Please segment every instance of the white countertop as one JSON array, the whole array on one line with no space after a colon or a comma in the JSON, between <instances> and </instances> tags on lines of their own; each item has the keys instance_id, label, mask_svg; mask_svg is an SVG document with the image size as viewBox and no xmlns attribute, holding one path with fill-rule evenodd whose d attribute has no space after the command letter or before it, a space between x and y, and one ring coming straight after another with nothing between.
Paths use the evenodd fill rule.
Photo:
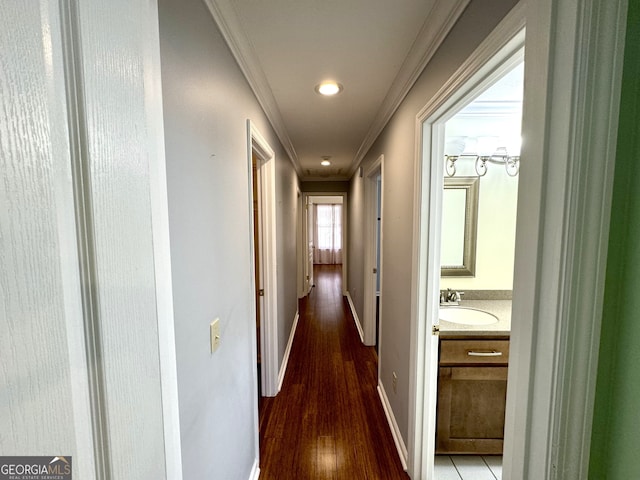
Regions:
<instances>
[{"instance_id":1,"label":"white countertop","mask_svg":"<svg viewBox=\"0 0 640 480\"><path fill-rule=\"evenodd\" d=\"M498 322L490 325L470 325L453 323L440 320L440 336L461 336L465 335L482 336L490 336L494 335L503 336L510 334L511 324L511 300L462 300L458 307L471 308L485 311L494 315L498 318Z\"/></svg>"}]
</instances>

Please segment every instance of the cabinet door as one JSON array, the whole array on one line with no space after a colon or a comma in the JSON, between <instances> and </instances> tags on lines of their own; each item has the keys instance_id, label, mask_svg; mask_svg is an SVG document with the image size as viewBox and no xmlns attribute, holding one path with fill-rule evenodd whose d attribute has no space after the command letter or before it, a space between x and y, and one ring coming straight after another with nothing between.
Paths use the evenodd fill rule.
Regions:
<instances>
[{"instance_id":1,"label":"cabinet door","mask_svg":"<svg viewBox=\"0 0 640 480\"><path fill-rule=\"evenodd\" d=\"M440 367L439 372L439 382L436 445L436 453L502 454L503 446L504 424L507 380L507 367L492 367Z\"/></svg>"}]
</instances>

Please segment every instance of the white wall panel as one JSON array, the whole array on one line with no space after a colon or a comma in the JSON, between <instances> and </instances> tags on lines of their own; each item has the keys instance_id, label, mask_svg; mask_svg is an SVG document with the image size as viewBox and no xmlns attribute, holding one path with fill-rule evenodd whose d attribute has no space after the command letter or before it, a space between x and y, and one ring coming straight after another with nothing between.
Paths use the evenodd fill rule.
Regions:
<instances>
[{"instance_id":1,"label":"white wall panel","mask_svg":"<svg viewBox=\"0 0 640 480\"><path fill-rule=\"evenodd\" d=\"M150 162L161 161L149 147L162 132L153 130L153 122L148 118L146 101L159 101L159 97L146 92L145 76L153 74L154 65L147 45L159 45L150 33L154 15L149 1L82 1L79 6L80 37L82 44L81 58L87 133L87 160L95 241L96 279L99 292L98 305L107 425L109 433L110 470L113 479L144 478L165 478L161 390L150 191Z\"/></svg>"},{"instance_id":2,"label":"white wall panel","mask_svg":"<svg viewBox=\"0 0 640 480\"><path fill-rule=\"evenodd\" d=\"M154 1L100 2L95 0L26 2L11 0L0 3L0 280L0 455L72 455L74 478L146 479L181 478L175 375L170 272L160 84L157 7Z\"/></svg>"},{"instance_id":3,"label":"white wall panel","mask_svg":"<svg viewBox=\"0 0 640 480\"><path fill-rule=\"evenodd\" d=\"M62 62L58 2L27 2L11 0L0 3L0 329L0 455L71 455L74 459L74 471L78 478L94 479L92 440L75 230L74 212Z\"/></svg>"}]
</instances>

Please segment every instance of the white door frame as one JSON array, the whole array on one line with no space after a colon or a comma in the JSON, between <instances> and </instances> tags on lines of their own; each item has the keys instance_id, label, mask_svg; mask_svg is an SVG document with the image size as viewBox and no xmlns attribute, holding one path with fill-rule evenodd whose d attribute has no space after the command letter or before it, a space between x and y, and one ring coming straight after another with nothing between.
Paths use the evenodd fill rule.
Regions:
<instances>
[{"instance_id":1,"label":"white door frame","mask_svg":"<svg viewBox=\"0 0 640 480\"><path fill-rule=\"evenodd\" d=\"M379 173L382 177L384 182L383 172L384 164L384 155L380 155L367 169L364 173L365 224L364 267L364 294L363 317L363 344L371 346L376 344L376 289L376 274L374 270L377 265L377 253L375 240L377 236L377 187L376 178ZM380 254L382 257L382 229L381 227L380 246ZM382 274L380 270L380 283L382 286Z\"/></svg>"},{"instance_id":2,"label":"white door frame","mask_svg":"<svg viewBox=\"0 0 640 480\"><path fill-rule=\"evenodd\" d=\"M347 202L347 192L303 192L303 203L305 207L309 205L309 198L312 197L325 196L342 197L342 278L342 295L345 296L347 291L347 270L348 260L347 237L347 211L348 207ZM308 246L310 233L307 225L305 225L304 232L305 245Z\"/></svg>"},{"instance_id":3,"label":"white door frame","mask_svg":"<svg viewBox=\"0 0 640 480\"><path fill-rule=\"evenodd\" d=\"M275 165L275 156L274 152L266 140L251 121L247 119L249 190L252 199L253 196L252 179L252 154L256 154L258 173L259 210L259 237L260 245L254 245L252 233L252 249L258 248L260 252L260 270L263 283L260 287L264 290L263 305L261 312L260 333L262 365L261 376L263 396L274 397L278 392L278 345L277 326L278 312L276 232ZM252 256L252 283L255 284L255 264ZM253 232L253 213L251 215L252 232Z\"/></svg>"},{"instance_id":4,"label":"white door frame","mask_svg":"<svg viewBox=\"0 0 640 480\"><path fill-rule=\"evenodd\" d=\"M433 172L421 165L433 153L429 132L423 136L423 121L443 113L462 86L488 68L495 55L516 38L526 21L527 27L521 175L527 179L519 189L510 364L508 385L503 478L587 478L609 221L626 10L626 0L574 2L570 0L542 0L527 10L528 3L521 1L417 116L417 144L414 255L414 290L412 294L412 404L410 410L409 467L412 478L433 478L433 434L435 389L430 387L435 381L434 340L426 319L437 316L437 294L434 269L426 268L437 259L437 243L428 240L439 238L439 219L431 219L436 228L429 224L433 196L424 190L434 187Z\"/></svg>"},{"instance_id":5,"label":"white door frame","mask_svg":"<svg viewBox=\"0 0 640 480\"><path fill-rule=\"evenodd\" d=\"M413 401L410 407L409 470L414 478L433 479L433 459L435 448L435 417L436 412L438 337L432 334L432 326L438 325L440 273L440 252L443 178L444 163L436 160L444 157L444 123L459 110L459 106L501 76L508 58L512 64L517 62L517 52L522 50L524 43L524 21L522 4L507 17L418 114L416 124L416 177L414 205L414 222L412 316L413 337L411 360L413 371L411 377L410 394Z\"/></svg>"},{"instance_id":6,"label":"white door frame","mask_svg":"<svg viewBox=\"0 0 640 480\"><path fill-rule=\"evenodd\" d=\"M304 284L303 286L304 296L309 295L314 284L313 273L313 252L310 253L310 240L312 237L309 232L310 228L310 222L313 217L313 213L310 212L309 203L309 197L304 193L302 201L304 210L303 217L302 233L304 250L303 271L304 278L303 279Z\"/></svg>"},{"instance_id":7,"label":"white door frame","mask_svg":"<svg viewBox=\"0 0 640 480\"><path fill-rule=\"evenodd\" d=\"M304 199L299 187L296 187L297 197L296 243L297 273L297 279L296 286L298 299L302 298L309 292L306 292L306 278L305 274L306 270L305 266L307 249L305 246L305 220L306 222Z\"/></svg>"},{"instance_id":8,"label":"white door frame","mask_svg":"<svg viewBox=\"0 0 640 480\"><path fill-rule=\"evenodd\" d=\"M528 179L519 188L516 251L515 282L512 317L519 320L511 335L511 345L519 354L511 358L508 384L504 474L509 478L587 478L597 369L615 157L627 7L627 0L598 1L543 0L534 4L527 13L527 29L521 174Z\"/></svg>"}]
</instances>

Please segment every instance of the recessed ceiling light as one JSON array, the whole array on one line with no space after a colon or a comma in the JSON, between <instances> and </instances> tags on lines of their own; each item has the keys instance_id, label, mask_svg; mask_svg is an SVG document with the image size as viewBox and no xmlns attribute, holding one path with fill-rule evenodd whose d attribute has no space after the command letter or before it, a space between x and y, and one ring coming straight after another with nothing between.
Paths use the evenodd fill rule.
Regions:
<instances>
[{"instance_id":1,"label":"recessed ceiling light","mask_svg":"<svg viewBox=\"0 0 640 480\"><path fill-rule=\"evenodd\" d=\"M337 82L331 81L326 81L328 82L323 82L315 87L315 91L320 94L326 96L331 96L335 95L339 93L343 90L343 86Z\"/></svg>"}]
</instances>

